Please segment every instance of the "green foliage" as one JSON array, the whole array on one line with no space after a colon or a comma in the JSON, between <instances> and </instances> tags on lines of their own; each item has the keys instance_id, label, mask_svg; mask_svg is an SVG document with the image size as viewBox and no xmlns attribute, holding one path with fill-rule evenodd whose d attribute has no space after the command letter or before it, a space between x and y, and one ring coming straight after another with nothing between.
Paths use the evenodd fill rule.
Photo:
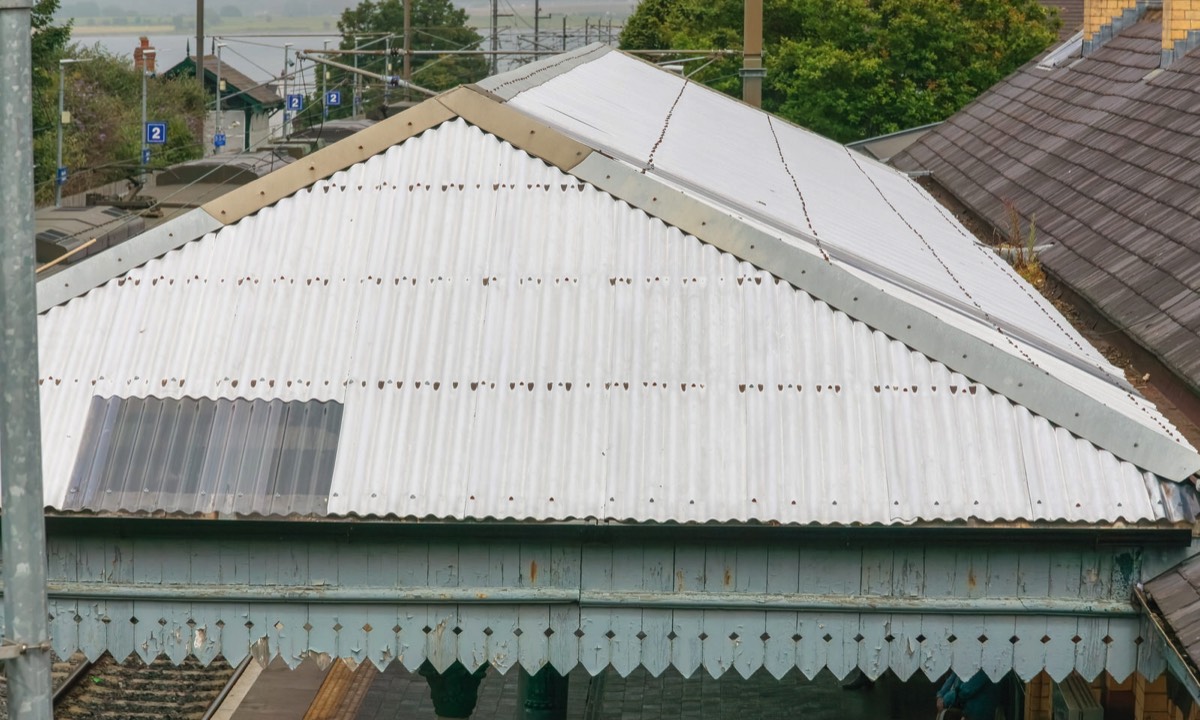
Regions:
<instances>
[{"instance_id":1,"label":"green foliage","mask_svg":"<svg viewBox=\"0 0 1200 720\"><path fill-rule=\"evenodd\" d=\"M768 75L763 85L763 108L843 143L942 120L1053 42L1059 23L1056 11L1045 9L1035 0L764 0L764 53ZM620 41L623 49L737 49L741 47L742 0L643 0L627 22ZM712 63L692 77L721 91L740 96L740 58L728 57Z\"/></svg>"},{"instance_id":2,"label":"green foliage","mask_svg":"<svg viewBox=\"0 0 1200 720\"><path fill-rule=\"evenodd\" d=\"M64 193L69 194L138 174L142 142L141 107L142 77L127 58L114 56L100 49L69 46L60 54L87 61L65 65L64 108L71 113L70 123L63 127L63 164L72 171ZM149 78L147 82L148 120L168 122L168 145L153 147L152 166L161 167L201 156L203 152L200 122L207 100L194 80ZM50 122L36 133L34 145L38 202L48 202L54 195L53 175L56 164L57 126L57 61L55 57L53 64L55 72L53 88L49 96L39 100L47 106L36 108L35 114L49 116Z\"/></svg>"},{"instance_id":3,"label":"green foliage","mask_svg":"<svg viewBox=\"0 0 1200 720\"><path fill-rule=\"evenodd\" d=\"M401 76L403 57L404 8L402 0L364 0L355 7L344 10L337 24L343 36L339 49L352 50L357 45L363 49L382 50L387 48L380 35L390 33L392 56L359 56L358 66L377 74ZM468 14L449 0L414 0L411 4L412 49L419 51L440 51L478 49L483 38L467 24ZM442 90L481 79L487 75L488 63L483 57L460 55L419 55L412 58L412 83L434 90ZM330 113L331 118L349 116L352 111L350 100L355 84L351 73L331 69L329 88L340 87L347 97L343 107ZM382 104L384 93L381 81L362 78L359 86L363 88L364 108L375 111ZM319 122L320 102L312 102L313 110L300 121ZM344 65L353 65L355 61L351 54L333 58ZM392 101L400 98L405 91L392 88L388 93Z\"/></svg>"}]
</instances>

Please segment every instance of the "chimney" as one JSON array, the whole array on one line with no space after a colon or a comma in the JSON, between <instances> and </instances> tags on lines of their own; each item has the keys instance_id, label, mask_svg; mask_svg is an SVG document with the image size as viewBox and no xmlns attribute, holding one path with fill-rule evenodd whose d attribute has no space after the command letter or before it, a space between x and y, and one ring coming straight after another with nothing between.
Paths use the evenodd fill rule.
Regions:
<instances>
[{"instance_id":1,"label":"chimney","mask_svg":"<svg viewBox=\"0 0 1200 720\"><path fill-rule=\"evenodd\" d=\"M1146 9L1147 0L1085 0L1084 5L1083 45L1082 52L1084 56L1091 54L1123 29L1137 22Z\"/></svg>"},{"instance_id":2,"label":"chimney","mask_svg":"<svg viewBox=\"0 0 1200 720\"><path fill-rule=\"evenodd\" d=\"M155 49L151 46L148 37L142 36L138 47L136 47L133 54L135 70L145 70L152 74L156 74L156 54ZM148 56L145 51L149 51Z\"/></svg>"},{"instance_id":3,"label":"chimney","mask_svg":"<svg viewBox=\"0 0 1200 720\"><path fill-rule=\"evenodd\" d=\"M1175 60L1200 45L1200 0L1163 0L1162 23L1162 52L1161 67L1167 67Z\"/></svg>"}]
</instances>

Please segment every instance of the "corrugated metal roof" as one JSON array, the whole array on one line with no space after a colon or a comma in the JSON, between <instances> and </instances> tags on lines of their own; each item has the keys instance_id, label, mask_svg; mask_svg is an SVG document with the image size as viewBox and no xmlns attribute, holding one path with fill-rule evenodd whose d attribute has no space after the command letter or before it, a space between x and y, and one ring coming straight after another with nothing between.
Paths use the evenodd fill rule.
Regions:
<instances>
[{"instance_id":1,"label":"corrugated metal roof","mask_svg":"<svg viewBox=\"0 0 1200 720\"><path fill-rule=\"evenodd\" d=\"M667 522L900 523L961 519L1107 523L1190 519L1184 493L784 282L665 224L459 120L455 119L137 269L40 316L43 432L47 504L62 507L93 397L189 397L337 401L345 410L327 512L332 515L560 520L586 518ZM163 511L190 511L182 502Z\"/></svg>"},{"instance_id":2,"label":"corrugated metal roof","mask_svg":"<svg viewBox=\"0 0 1200 720\"><path fill-rule=\"evenodd\" d=\"M1010 201L1024 216L1036 215L1038 241L1047 247L1040 255L1045 266L1194 388L1200 386L1200 249L1195 229L1200 221L1200 166L1196 128L1200 110L1200 53L1192 52L1158 73L1162 50L1160 13L1151 13L1084 59L1052 70L1029 65L1005 79L894 160L906 170L925 169L973 210L995 225L1004 226L1004 201Z\"/></svg>"},{"instance_id":3,"label":"corrugated metal roof","mask_svg":"<svg viewBox=\"0 0 1200 720\"><path fill-rule=\"evenodd\" d=\"M814 134L622 54L593 47L572 54L573 63L551 58L481 82L481 86L507 99L507 104L673 185L786 234L783 241L808 243L825 256L856 269L885 286L909 290L948 322L987 339L995 348L1039 366L1070 364L1057 376L1091 396L1100 398L1132 420L1187 444L1151 404L1132 393L1121 372L1109 364L1062 316L989 248L980 244L917 185L902 174ZM732 134L741 141L721 142Z\"/></svg>"}]
</instances>

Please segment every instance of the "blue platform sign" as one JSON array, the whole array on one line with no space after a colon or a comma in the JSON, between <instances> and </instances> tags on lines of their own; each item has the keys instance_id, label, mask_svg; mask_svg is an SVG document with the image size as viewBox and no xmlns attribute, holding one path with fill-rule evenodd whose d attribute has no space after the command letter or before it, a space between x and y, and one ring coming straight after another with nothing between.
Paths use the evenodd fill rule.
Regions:
<instances>
[{"instance_id":1,"label":"blue platform sign","mask_svg":"<svg viewBox=\"0 0 1200 720\"><path fill-rule=\"evenodd\" d=\"M142 150L142 164L146 165L150 163L151 151L147 148Z\"/></svg>"},{"instance_id":2,"label":"blue platform sign","mask_svg":"<svg viewBox=\"0 0 1200 720\"><path fill-rule=\"evenodd\" d=\"M289 94L287 97L287 110L292 111L299 111L303 109L303 95L299 94Z\"/></svg>"},{"instance_id":3,"label":"blue platform sign","mask_svg":"<svg viewBox=\"0 0 1200 720\"><path fill-rule=\"evenodd\" d=\"M226 145L226 134L222 132L214 133L213 143L216 148L222 147Z\"/></svg>"},{"instance_id":4,"label":"blue platform sign","mask_svg":"<svg viewBox=\"0 0 1200 720\"><path fill-rule=\"evenodd\" d=\"M167 123L163 122L147 122L145 126L145 140L146 144L165 144L167 141Z\"/></svg>"},{"instance_id":5,"label":"blue platform sign","mask_svg":"<svg viewBox=\"0 0 1200 720\"><path fill-rule=\"evenodd\" d=\"M65 167L58 167L56 173L56 184L61 186L67 182L68 174L68 169Z\"/></svg>"},{"instance_id":6,"label":"blue platform sign","mask_svg":"<svg viewBox=\"0 0 1200 720\"><path fill-rule=\"evenodd\" d=\"M342 98L341 91L337 90L327 91L325 95L325 103L327 107L339 107L342 103Z\"/></svg>"}]
</instances>

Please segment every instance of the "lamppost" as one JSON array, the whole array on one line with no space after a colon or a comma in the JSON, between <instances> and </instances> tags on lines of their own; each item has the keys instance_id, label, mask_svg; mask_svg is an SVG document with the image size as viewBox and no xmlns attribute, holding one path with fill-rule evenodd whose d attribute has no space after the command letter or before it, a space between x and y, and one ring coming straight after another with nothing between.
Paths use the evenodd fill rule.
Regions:
<instances>
[{"instance_id":1,"label":"lamppost","mask_svg":"<svg viewBox=\"0 0 1200 720\"><path fill-rule=\"evenodd\" d=\"M290 112L288 96L288 78L289 54L292 44L287 42L284 46L284 62L281 77L283 85L283 95L285 100L283 118L281 133L285 138L289 135L288 128L289 126Z\"/></svg>"},{"instance_id":2,"label":"lamppost","mask_svg":"<svg viewBox=\"0 0 1200 720\"><path fill-rule=\"evenodd\" d=\"M322 76L322 96L323 120L327 120L329 112L327 101L328 98L327 83L329 76L329 71L327 66L322 65L320 69ZM328 52L329 40L323 40L323 47L325 51L322 57L328 60Z\"/></svg>"},{"instance_id":3,"label":"lamppost","mask_svg":"<svg viewBox=\"0 0 1200 720\"><path fill-rule=\"evenodd\" d=\"M152 48L142 51L142 140L142 155L141 162L143 169L141 181L144 185L148 180L146 169L149 158L149 150L147 132L147 78L151 74L148 68L155 58L155 52Z\"/></svg>"},{"instance_id":4,"label":"lamppost","mask_svg":"<svg viewBox=\"0 0 1200 720\"><path fill-rule=\"evenodd\" d=\"M91 58L81 58L79 59L59 59L60 69L58 104L59 114L57 132L57 157L55 187L55 207L61 207L61 198L62 186L66 181L66 169L63 165L62 149L63 143L63 124L70 124L70 117L64 108L65 66L70 63L87 62Z\"/></svg>"},{"instance_id":5,"label":"lamppost","mask_svg":"<svg viewBox=\"0 0 1200 720\"><path fill-rule=\"evenodd\" d=\"M215 136L221 136L223 128L223 118L221 98L223 87L223 83L221 78L222 58L222 50L225 44L217 41L216 47L217 53L216 76L216 107L215 130ZM221 152L221 146L215 147L215 153Z\"/></svg>"}]
</instances>

